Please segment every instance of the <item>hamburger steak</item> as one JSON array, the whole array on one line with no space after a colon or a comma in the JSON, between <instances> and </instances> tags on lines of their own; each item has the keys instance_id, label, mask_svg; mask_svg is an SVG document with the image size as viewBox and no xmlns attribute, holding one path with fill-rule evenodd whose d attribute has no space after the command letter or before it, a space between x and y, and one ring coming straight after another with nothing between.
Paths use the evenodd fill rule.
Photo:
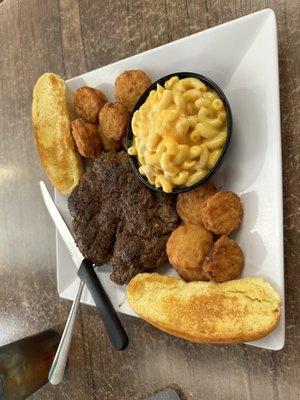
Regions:
<instances>
[{"instance_id":1,"label":"hamburger steak","mask_svg":"<svg viewBox=\"0 0 300 400\"><path fill-rule=\"evenodd\" d=\"M75 240L84 257L88 258L98 266L108 262L112 263L113 269L110 277L116 284L126 284L138 273L159 267L166 261L166 242L171 233L177 226L179 221L176 211L174 197L165 195L151 191L145 187L133 173L127 153L123 152L108 152L100 155L95 161L91 171L85 173L81 178L79 183L72 192L69 198L69 210L73 218L73 225Z\"/></svg>"}]
</instances>

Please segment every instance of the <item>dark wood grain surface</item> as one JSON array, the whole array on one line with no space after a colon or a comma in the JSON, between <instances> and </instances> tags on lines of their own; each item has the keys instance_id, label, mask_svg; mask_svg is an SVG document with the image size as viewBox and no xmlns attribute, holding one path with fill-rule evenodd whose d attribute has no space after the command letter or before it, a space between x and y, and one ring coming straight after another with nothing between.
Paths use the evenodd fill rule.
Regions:
<instances>
[{"instance_id":1,"label":"dark wood grain surface","mask_svg":"<svg viewBox=\"0 0 300 400\"><path fill-rule=\"evenodd\" d=\"M127 352L117 353L110 347L94 308L81 306L71 350L69 365L64 382L58 388L47 385L33 395L32 399L97 400L141 400L159 389L170 385L179 388L185 399L202 400L299 399L299 345L300 270L299 265L300 231L299 204L300 191L299 174L300 138L299 99L299 38L300 2L295 0L266 1L260 0L152 1L38 0L6 0L0 4L0 296L0 345L64 322L71 304L58 298L56 287L54 228L47 215L39 193L38 180L44 177L36 155L31 126L31 100L32 88L37 78L46 71L52 71L68 78L173 40L267 7L273 8L277 18L279 38L283 156L285 242L286 326L286 345L282 351L272 352L242 345L228 346L197 346L161 333L142 321L123 316L122 320L132 340Z\"/></svg>"}]
</instances>

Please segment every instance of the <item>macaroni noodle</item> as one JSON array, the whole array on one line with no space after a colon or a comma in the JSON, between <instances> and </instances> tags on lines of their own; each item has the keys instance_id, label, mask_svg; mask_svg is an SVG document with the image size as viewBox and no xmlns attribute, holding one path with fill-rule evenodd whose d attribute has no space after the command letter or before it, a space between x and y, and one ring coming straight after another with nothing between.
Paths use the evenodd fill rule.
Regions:
<instances>
[{"instance_id":1,"label":"macaroni noodle","mask_svg":"<svg viewBox=\"0 0 300 400\"><path fill-rule=\"evenodd\" d=\"M217 93L198 79L193 77L181 79L174 75L162 86L158 84L156 90L152 90L145 102L134 114L131 123L134 137L132 145L128 150L129 154L137 157L140 165L139 172L147 177L148 181L157 188L161 187L164 192L172 192L173 188L179 186L190 186L204 178L217 162L221 154L227 138L227 117L224 105Z\"/></svg>"}]
</instances>

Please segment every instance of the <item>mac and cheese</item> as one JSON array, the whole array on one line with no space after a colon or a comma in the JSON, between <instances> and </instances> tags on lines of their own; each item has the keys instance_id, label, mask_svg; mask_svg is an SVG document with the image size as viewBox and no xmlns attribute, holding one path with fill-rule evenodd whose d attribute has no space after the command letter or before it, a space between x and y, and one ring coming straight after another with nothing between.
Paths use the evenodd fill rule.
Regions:
<instances>
[{"instance_id":1,"label":"mac and cheese","mask_svg":"<svg viewBox=\"0 0 300 400\"><path fill-rule=\"evenodd\" d=\"M132 119L133 145L128 149L128 153L137 157L140 165L139 172L146 177L151 184L162 188L164 192L171 192L175 186L190 186L205 177L210 169L215 165L220 156L227 137L227 117L224 105L217 93L198 79L193 77L181 79L174 75L162 86L158 84L156 90L152 90L145 102L134 114Z\"/></svg>"}]
</instances>

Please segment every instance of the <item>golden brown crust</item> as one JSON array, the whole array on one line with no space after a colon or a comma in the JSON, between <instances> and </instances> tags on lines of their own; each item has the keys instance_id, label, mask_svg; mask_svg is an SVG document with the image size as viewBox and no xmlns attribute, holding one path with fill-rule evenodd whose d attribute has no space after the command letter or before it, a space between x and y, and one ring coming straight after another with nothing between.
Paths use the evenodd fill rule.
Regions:
<instances>
[{"instance_id":1,"label":"golden brown crust","mask_svg":"<svg viewBox=\"0 0 300 400\"><path fill-rule=\"evenodd\" d=\"M198 224L203 226L201 214L201 209L204 204L208 198L215 194L218 191L213 183L209 181L194 189L184 193L179 194L177 198L177 202L176 206L178 214L181 218L186 224Z\"/></svg>"},{"instance_id":2,"label":"golden brown crust","mask_svg":"<svg viewBox=\"0 0 300 400\"><path fill-rule=\"evenodd\" d=\"M114 103L107 102L101 110L99 114L99 122L102 128L104 135L110 140L121 141L126 132L127 127L129 120L130 114L126 107L122 103L118 103L112 104Z\"/></svg>"},{"instance_id":3,"label":"golden brown crust","mask_svg":"<svg viewBox=\"0 0 300 400\"><path fill-rule=\"evenodd\" d=\"M215 234L220 235L228 235L237 229L240 225L242 221L243 215L243 209L240 197L232 192L218 192L212 196L207 199L201 210L202 221L206 229Z\"/></svg>"},{"instance_id":4,"label":"golden brown crust","mask_svg":"<svg viewBox=\"0 0 300 400\"><path fill-rule=\"evenodd\" d=\"M144 92L151 84L151 80L146 74L146 73L140 70L129 70L124 72L118 76L115 82L115 91L116 101L121 103L125 105L129 109L127 110L133 111L135 105L139 98Z\"/></svg>"},{"instance_id":5,"label":"golden brown crust","mask_svg":"<svg viewBox=\"0 0 300 400\"><path fill-rule=\"evenodd\" d=\"M41 163L47 175L54 187L64 194L69 194L77 184L84 170L84 166L81 157L78 152L71 132L70 114L72 110L68 109L67 98L67 89L64 82L59 76L52 73L46 73L39 78L34 87L33 91L32 116L35 138L40 158Z\"/></svg>"},{"instance_id":6,"label":"golden brown crust","mask_svg":"<svg viewBox=\"0 0 300 400\"><path fill-rule=\"evenodd\" d=\"M208 278L217 282L224 282L236 278L241 272L244 265L244 256L242 251L238 244L233 240L226 236L222 236L221 238L216 241L210 249L206 257L202 266L202 269L204 273Z\"/></svg>"},{"instance_id":7,"label":"golden brown crust","mask_svg":"<svg viewBox=\"0 0 300 400\"><path fill-rule=\"evenodd\" d=\"M175 336L199 343L241 343L259 339L265 336L275 329L280 319L280 299L278 295L268 283L260 278L246 278L219 284L211 282L199 282L185 283L177 278L146 273L138 275L132 279L127 288L127 299L133 310L142 318L159 329Z\"/></svg>"},{"instance_id":8,"label":"golden brown crust","mask_svg":"<svg viewBox=\"0 0 300 400\"><path fill-rule=\"evenodd\" d=\"M117 151L121 148L122 144L120 141L109 140L104 134L101 126L99 124L98 126L98 131L100 136L102 147L104 150L105 151Z\"/></svg>"},{"instance_id":9,"label":"golden brown crust","mask_svg":"<svg viewBox=\"0 0 300 400\"><path fill-rule=\"evenodd\" d=\"M86 86L76 90L74 93L74 103L75 109L79 117L86 121L90 123L97 124L99 112L107 101L106 96L99 90Z\"/></svg>"},{"instance_id":10,"label":"golden brown crust","mask_svg":"<svg viewBox=\"0 0 300 400\"><path fill-rule=\"evenodd\" d=\"M100 137L98 130L98 127L92 124L83 121L79 119L77 119L72 122L72 133L79 152L83 157L94 159L102 152L102 149Z\"/></svg>"},{"instance_id":11,"label":"golden brown crust","mask_svg":"<svg viewBox=\"0 0 300 400\"><path fill-rule=\"evenodd\" d=\"M222 338L214 337L203 337L203 334L200 338L196 336L187 334L170 329L166 326L158 324L141 316L143 319L160 330L173 336L181 338L194 343L209 344L237 344L246 343L251 341L255 341L265 337L273 331L278 326L280 319L280 312L276 313L279 319L274 320L273 324L266 329L262 330L258 333L241 333L228 338L220 337Z\"/></svg>"},{"instance_id":12,"label":"golden brown crust","mask_svg":"<svg viewBox=\"0 0 300 400\"><path fill-rule=\"evenodd\" d=\"M202 265L201 265L197 268L192 268L194 269L189 268L183 269L185 268L175 267L174 267L176 270L178 274L183 280L187 282L198 281L208 281L210 280L204 272L202 268Z\"/></svg>"},{"instance_id":13,"label":"golden brown crust","mask_svg":"<svg viewBox=\"0 0 300 400\"><path fill-rule=\"evenodd\" d=\"M169 260L180 276L187 281L207 279L206 278L202 271L202 264L209 249L213 242L212 235L205 229L198 225L182 225L174 230L168 240L166 249Z\"/></svg>"}]
</instances>

